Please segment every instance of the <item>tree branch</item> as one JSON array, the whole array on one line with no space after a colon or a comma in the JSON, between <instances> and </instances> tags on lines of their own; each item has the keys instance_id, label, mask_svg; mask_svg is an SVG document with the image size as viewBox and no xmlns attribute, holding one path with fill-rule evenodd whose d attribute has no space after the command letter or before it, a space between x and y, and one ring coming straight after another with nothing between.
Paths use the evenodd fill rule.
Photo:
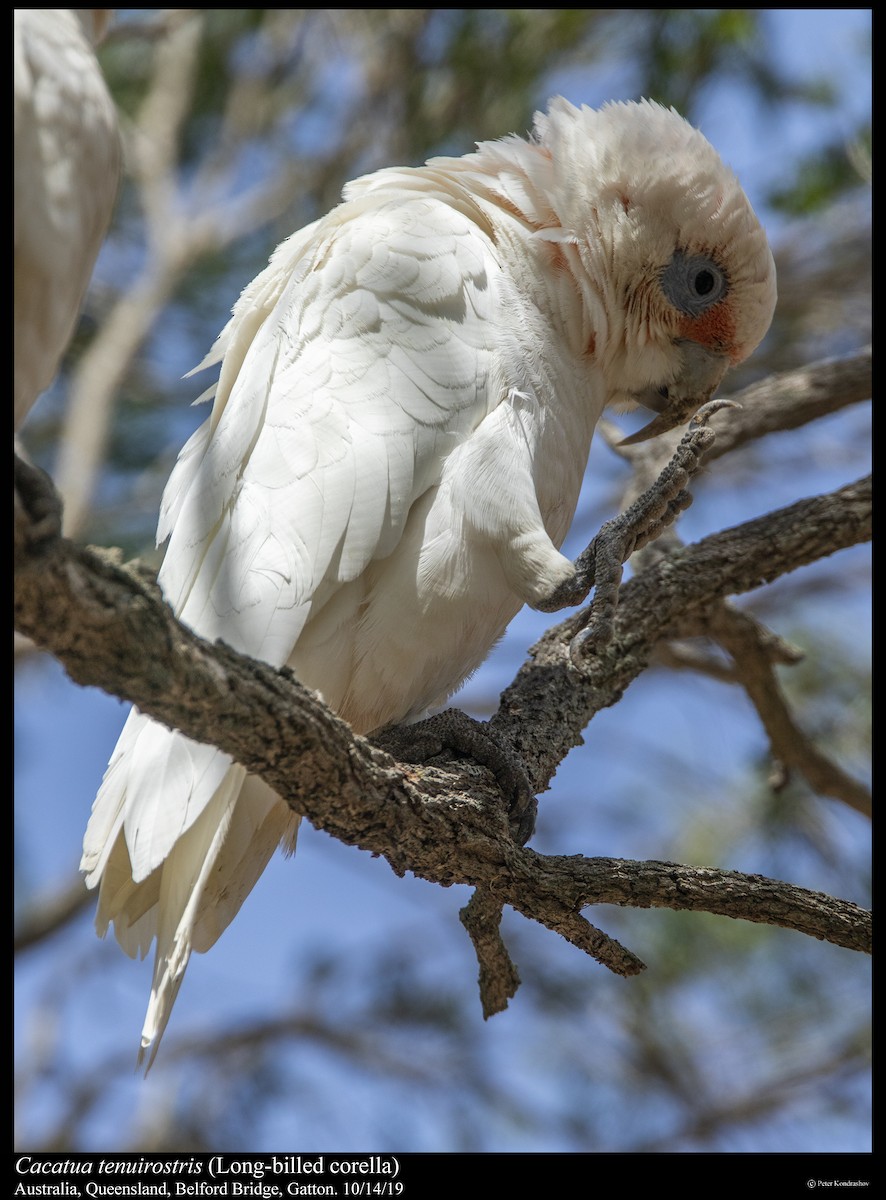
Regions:
<instances>
[{"instance_id":1,"label":"tree branch","mask_svg":"<svg viewBox=\"0 0 886 1200\"><path fill-rule=\"evenodd\" d=\"M869 477L829 494L810 498L676 550L650 564L621 589L614 640L587 664L586 672L578 673L568 661L568 644L586 619L581 611L547 632L530 651L530 659L502 695L500 707L490 722L498 735L514 746L539 790L546 787L567 750L581 742L582 732L596 712L617 702L626 688L646 666L657 642L678 632L687 612L697 611L729 595L744 593L839 550L871 539L871 482Z\"/></svg>"},{"instance_id":2,"label":"tree branch","mask_svg":"<svg viewBox=\"0 0 886 1200\"><path fill-rule=\"evenodd\" d=\"M812 421L872 397L872 350L869 346L849 356L818 361L802 368L772 376L751 385L732 396L741 410L730 414L730 419L717 425L717 439L708 456L709 462L767 434L796 429Z\"/></svg>"},{"instance_id":3,"label":"tree branch","mask_svg":"<svg viewBox=\"0 0 886 1200\"><path fill-rule=\"evenodd\" d=\"M30 904L22 920L18 922L14 936L14 952L18 953L40 943L66 925L75 917L94 902L93 894L88 890L82 877L77 877L68 884L55 892Z\"/></svg>"},{"instance_id":4,"label":"tree branch","mask_svg":"<svg viewBox=\"0 0 886 1200\"><path fill-rule=\"evenodd\" d=\"M853 905L770 880L701 868L601 859L544 857L514 845L498 791L483 769L467 763L417 766L398 763L354 733L286 669L280 671L198 637L177 621L148 576L56 535L30 542L26 528L16 530L15 626L61 660L74 682L99 687L137 704L142 711L198 740L210 741L269 783L286 802L332 836L386 858L396 874L412 873L442 885L471 884L556 932L621 975L642 970L640 960L581 918L579 908L594 902L702 910L793 928L856 950L868 946L868 915ZM505 694L493 724L521 753L531 776L542 789L593 713L614 702L645 665L652 649L685 610L751 587L869 536L871 487L864 482L800 503L711 537L650 566L623 589L614 642L580 676L569 663L568 647L582 614L548 631ZM27 511L19 508L16 521L26 523Z\"/></svg>"},{"instance_id":5,"label":"tree branch","mask_svg":"<svg viewBox=\"0 0 886 1200\"><path fill-rule=\"evenodd\" d=\"M801 729L794 717L778 681L773 662L760 638L761 627L749 616L723 603L714 607L702 624L707 626L708 632L732 656L736 681L742 685L753 703L769 739L774 756L785 771L797 770L817 793L840 800L870 819L872 815L872 797L868 789L828 758Z\"/></svg>"}]
</instances>

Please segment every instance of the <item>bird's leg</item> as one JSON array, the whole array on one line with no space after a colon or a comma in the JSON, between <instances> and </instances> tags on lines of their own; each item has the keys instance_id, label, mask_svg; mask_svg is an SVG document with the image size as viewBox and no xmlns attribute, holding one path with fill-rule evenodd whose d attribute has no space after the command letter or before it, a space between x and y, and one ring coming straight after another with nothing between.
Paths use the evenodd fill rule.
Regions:
<instances>
[{"instance_id":1,"label":"bird's leg","mask_svg":"<svg viewBox=\"0 0 886 1200\"><path fill-rule=\"evenodd\" d=\"M574 637L570 646L570 657L577 667L587 653L603 647L612 639L623 565L635 551L657 538L693 502L687 486L700 467L705 454L715 439L715 433L706 426L710 415L724 407L736 407L730 400L714 400L700 408L669 462L657 479L623 514L605 523L587 548L574 562L575 573L548 596L533 606L542 611L551 612L583 603L593 586L594 596L586 616L585 628Z\"/></svg>"},{"instance_id":2,"label":"bird's leg","mask_svg":"<svg viewBox=\"0 0 886 1200\"><path fill-rule=\"evenodd\" d=\"M512 835L521 846L528 841L534 830L537 807L537 800L526 771L517 755L491 732L487 724L473 719L458 709L450 709L410 725L391 726L378 732L371 738L372 742L400 761L424 763L437 755L452 751L465 755L489 769L496 777L504 794L509 798L508 812Z\"/></svg>"},{"instance_id":3,"label":"bird's leg","mask_svg":"<svg viewBox=\"0 0 886 1200\"><path fill-rule=\"evenodd\" d=\"M38 467L24 461L16 454L14 458L15 538L17 545L33 547L43 542L60 536L62 525L62 507L60 499L48 475Z\"/></svg>"}]
</instances>

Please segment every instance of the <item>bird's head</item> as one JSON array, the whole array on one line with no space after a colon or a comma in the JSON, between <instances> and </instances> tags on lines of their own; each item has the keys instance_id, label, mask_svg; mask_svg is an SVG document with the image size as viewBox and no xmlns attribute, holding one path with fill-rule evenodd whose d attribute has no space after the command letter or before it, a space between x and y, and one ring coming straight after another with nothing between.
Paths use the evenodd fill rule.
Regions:
<instances>
[{"instance_id":1,"label":"bird's head","mask_svg":"<svg viewBox=\"0 0 886 1200\"><path fill-rule=\"evenodd\" d=\"M550 186L543 189L557 223L538 230L537 236L558 244L558 252L572 265L585 310L586 353L600 365L609 386L609 402L622 407L641 404L658 414L651 423L628 441L641 441L686 422L715 392L728 368L744 360L762 340L771 322L776 299L775 267L764 231L737 180L704 137L675 112L652 102L610 104L599 110L577 108L559 97L536 119L535 142L546 159Z\"/></svg>"}]
</instances>

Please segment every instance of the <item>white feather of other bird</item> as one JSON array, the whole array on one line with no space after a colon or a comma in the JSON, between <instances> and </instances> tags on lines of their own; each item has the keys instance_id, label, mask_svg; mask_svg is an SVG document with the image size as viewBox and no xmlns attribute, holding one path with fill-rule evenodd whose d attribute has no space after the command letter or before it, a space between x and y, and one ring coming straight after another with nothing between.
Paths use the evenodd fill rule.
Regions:
<instances>
[{"instance_id":1,"label":"white feather of other bird","mask_svg":"<svg viewBox=\"0 0 886 1200\"><path fill-rule=\"evenodd\" d=\"M40 394L52 383L71 338L94 267L111 218L119 180L120 150L117 115L93 48L104 34L112 10L26 10L14 10L14 402L16 431Z\"/></svg>"},{"instance_id":2,"label":"white feather of other bird","mask_svg":"<svg viewBox=\"0 0 886 1200\"><path fill-rule=\"evenodd\" d=\"M649 102L579 109L558 98L536 120L533 138L480 143L474 154L377 172L348 185L338 208L282 243L258 278L246 288L203 367L221 363L211 416L185 446L164 493L158 539L169 539L159 583L184 624L276 666L288 665L360 733L420 717L440 704L477 668L522 605L540 603L575 571L559 550L573 517L595 425L605 405L645 403L659 412L651 431L679 424L712 395L727 368L750 354L769 327L775 301L774 267L767 240L739 184L702 135L675 113ZM293 845L298 820L267 786L219 751L170 731L133 710L108 768L86 833L82 866L90 886L100 885L97 924L133 956L158 945L140 1058L152 1062L192 950L207 950L232 919L278 844Z\"/></svg>"}]
</instances>

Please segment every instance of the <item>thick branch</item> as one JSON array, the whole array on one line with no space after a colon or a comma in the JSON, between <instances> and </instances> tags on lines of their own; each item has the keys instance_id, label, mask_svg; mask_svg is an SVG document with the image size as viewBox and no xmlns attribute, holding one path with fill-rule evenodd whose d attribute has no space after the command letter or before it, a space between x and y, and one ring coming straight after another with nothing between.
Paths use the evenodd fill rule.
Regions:
<instances>
[{"instance_id":1,"label":"thick branch","mask_svg":"<svg viewBox=\"0 0 886 1200\"><path fill-rule=\"evenodd\" d=\"M605 858L561 857L542 857L526 849L538 896L549 895L561 904L578 908L591 904L610 904L641 908L666 908L678 911L702 911L758 923L782 926L855 950L870 951L870 930L860 908L832 897L764 877L725 870L652 861L638 862ZM509 896L505 901L522 912L520 901Z\"/></svg>"},{"instance_id":2,"label":"thick branch","mask_svg":"<svg viewBox=\"0 0 886 1200\"><path fill-rule=\"evenodd\" d=\"M567 750L582 741L582 732L596 712L617 702L629 684L645 669L656 643L672 633L688 611L702 608L729 595L744 593L836 551L871 539L871 482L869 477L829 494L810 498L682 548L650 564L621 589L614 641L587 665L587 674L574 671L568 660L568 645L586 617L580 612L548 631L530 651L530 658L502 696L500 707L490 724L519 754L539 790L546 787Z\"/></svg>"},{"instance_id":3,"label":"thick branch","mask_svg":"<svg viewBox=\"0 0 886 1200\"><path fill-rule=\"evenodd\" d=\"M100 687L133 702L151 716L199 740L211 741L266 781L294 808L333 836L384 857L399 875L409 871L438 884L470 883L552 929L620 973L634 973L640 961L579 917L578 909L592 902L700 909L780 924L854 948L866 945L867 915L854 906L777 883L695 868L541 856L513 845L503 805L481 767L402 767L354 733L288 673L236 654L222 643L210 645L179 624L150 582L103 556L54 536L33 545L25 535L16 539L15 626L58 657L76 682ZM567 648L576 617L547 635L505 696L498 724L534 739L531 721L518 708L544 689L544 708L553 708L558 750L530 748L527 765L545 784L590 715L615 699L640 670L651 648L683 608L751 587L864 537L869 521L869 489L857 484L711 537L646 571L625 588L614 643L598 661L592 679L567 668ZM556 713L569 710L569 721L561 727Z\"/></svg>"}]
</instances>

